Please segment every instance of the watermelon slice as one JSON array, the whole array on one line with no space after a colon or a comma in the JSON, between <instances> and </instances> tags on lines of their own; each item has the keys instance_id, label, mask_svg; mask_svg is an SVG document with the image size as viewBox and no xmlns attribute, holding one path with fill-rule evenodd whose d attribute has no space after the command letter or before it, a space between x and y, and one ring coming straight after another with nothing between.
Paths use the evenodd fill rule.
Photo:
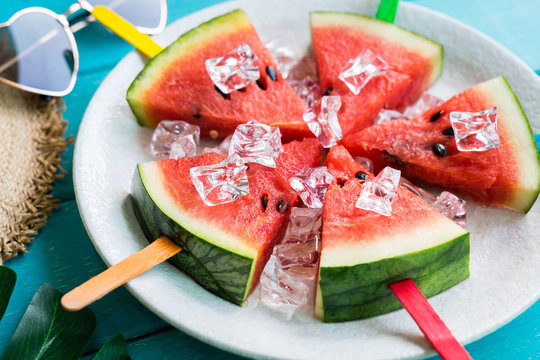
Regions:
<instances>
[{"instance_id":1,"label":"watermelon slice","mask_svg":"<svg viewBox=\"0 0 540 360\"><path fill-rule=\"evenodd\" d=\"M164 235L172 239L184 249L170 261L212 293L240 305L257 282L274 244L280 237L288 220L290 210L298 201L298 197L288 184L288 179L306 166L317 166L321 160L322 150L316 139L307 139L301 142L294 142L284 145L284 151L277 161L277 167L273 169L254 163L249 163L248 178L250 192L231 203L208 207L199 196L190 178L190 167L216 164L225 158L221 155L210 153L197 157L164 160L139 164L133 180L132 197L136 216L148 240L152 241Z\"/></svg>"},{"instance_id":2,"label":"watermelon slice","mask_svg":"<svg viewBox=\"0 0 540 360\"><path fill-rule=\"evenodd\" d=\"M213 19L187 32L150 61L132 83L127 92L127 100L139 123L144 126L155 127L161 119L179 119L200 126L202 137L222 138L233 133L237 125L253 120L274 126L279 126L284 140L314 137L303 121L302 115L308 109L301 99L277 71L277 66L268 50L263 45L250 21L243 11L236 10ZM224 95L217 91L206 70L205 60L225 55L243 43L247 43L257 56L260 73L260 83L253 82L239 91ZM272 79L267 69L270 65L276 72L276 78Z\"/></svg>"},{"instance_id":3,"label":"watermelon slice","mask_svg":"<svg viewBox=\"0 0 540 360\"><path fill-rule=\"evenodd\" d=\"M370 317L393 311L401 306L388 287L391 283L411 278L426 297L436 295L469 277L469 233L432 208L422 199L400 185L392 207L392 215L388 217L372 212L356 208L355 204L361 192L363 181L354 176L359 171L368 172L355 162L343 147L337 146L330 150L327 160L327 166L337 179L327 190L323 209L322 246L315 313L325 322L338 322Z\"/></svg>"},{"instance_id":4,"label":"watermelon slice","mask_svg":"<svg viewBox=\"0 0 540 360\"><path fill-rule=\"evenodd\" d=\"M373 158L378 163L379 168L387 164L401 169L407 178L440 186L464 197L469 198L486 205L495 205L526 212L532 207L540 191L540 161L531 130L526 117L514 93L504 77L498 77L472 87L460 94L453 97L441 105L426 112L421 116L409 121L402 119L380 124L364 130L344 140L344 145L355 155L365 155ZM480 152L464 152L457 149L455 139L448 131L451 126L449 116L451 111L470 112L477 112L485 110L493 106L497 107L497 120L498 132L501 144L499 148L494 148ZM439 157L432 150L434 144L443 144L448 154L444 157ZM435 121L430 121L431 116L442 110L442 115Z\"/></svg>"},{"instance_id":5,"label":"watermelon slice","mask_svg":"<svg viewBox=\"0 0 540 360\"><path fill-rule=\"evenodd\" d=\"M373 124L379 112L383 107L401 110L414 101L437 79L442 70L443 58L443 50L441 45L409 31L383 21L361 15L333 12L313 12L310 17L312 37L317 63L321 89L328 94L342 96L342 105L338 116L344 136L353 131L357 131ZM341 72L347 68L348 61L357 57L367 48L388 63L389 68L386 74L371 79L358 95L354 95L338 77Z\"/></svg>"}]
</instances>

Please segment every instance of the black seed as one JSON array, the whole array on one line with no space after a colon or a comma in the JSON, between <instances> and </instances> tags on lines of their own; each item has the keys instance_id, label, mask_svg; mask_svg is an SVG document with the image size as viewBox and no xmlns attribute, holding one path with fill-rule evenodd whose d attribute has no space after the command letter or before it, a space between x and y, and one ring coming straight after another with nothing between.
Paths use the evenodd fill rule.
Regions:
<instances>
[{"instance_id":1,"label":"black seed","mask_svg":"<svg viewBox=\"0 0 540 360\"><path fill-rule=\"evenodd\" d=\"M42 95L41 93L40 98L43 101L50 102L53 98L52 96L46 95Z\"/></svg>"},{"instance_id":2,"label":"black seed","mask_svg":"<svg viewBox=\"0 0 540 360\"><path fill-rule=\"evenodd\" d=\"M441 110L433 114L430 118L430 122L434 122L439 119L442 115L443 114L443 110Z\"/></svg>"},{"instance_id":3,"label":"black seed","mask_svg":"<svg viewBox=\"0 0 540 360\"><path fill-rule=\"evenodd\" d=\"M263 90L266 90L266 88L260 79L257 79L256 82L259 87Z\"/></svg>"},{"instance_id":4,"label":"black seed","mask_svg":"<svg viewBox=\"0 0 540 360\"><path fill-rule=\"evenodd\" d=\"M199 119L201 118L201 115L198 113L197 113L193 115L194 118Z\"/></svg>"},{"instance_id":5,"label":"black seed","mask_svg":"<svg viewBox=\"0 0 540 360\"><path fill-rule=\"evenodd\" d=\"M397 156L388 152L384 151L383 155L386 159L389 162L394 163L398 165L404 165L405 163Z\"/></svg>"},{"instance_id":6,"label":"black seed","mask_svg":"<svg viewBox=\"0 0 540 360\"><path fill-rule=\"evenodd\" d=\"M368 179L368 174L362 171L358 171L357 173L356 171L355 177L359 179L360 180L364 181Z\"/></svg>"},{"instance_id":7,"label":"black seed","mask_svg":"<svg viewBox=\"0 0 540 360\"><path fill-rule=\"evenodd\" d=\"M342 188L343 186L344 188L345 183L341 182L339 182L336 184Z\"/></svg>"},{"instance_id":8,"label":"black seed","mask_svg":"<svg viewBox=\"0 0 540 360\"><path fill-rule=\"evenodd\" d=\"M264 194L261 199L262 206L265 211L267 209L268 201L268 194Z\"/></svg>"},{"instance_id":9,"label":"black seed","mask_svg":"<svg viewBox=\"0 0 540 360\"><path fill-rule=\"evenodd\" d=\"M333 89L334 88L330 87L324 92L323 96L329 96L333 90Z\"/></svg>"},{"instance_id":10,"label":"black seed","mask_svg":"<svg viewBox=\"0 0 540 360\"><path fill-rule=\"evenodd\" d=\"M276 208L278 212L284 213L289 209L289 205L287 200L285 199L280 199L277 204Z\"/></svg>"},{"instance_id":11,"label":"black seed","mask_svg":"<svg viewBox=\"0 0 540 360\"><path fill-rule=\"evenodd\" d=\"M437 156L441 157L445 157L447 155L447 151L444 145L437 143L432 146L433 153L434 152Z\"/></svg>"},{"instance_id":12,"label":"black seed","mask_svg":"<svg viewBox=\"0 0 540 360\"><path fill-rule=\"evenodd\" d=\"M270 65L266 67L266 72L271 79L273 81L277 81L277 74L275 68Z\"/></svg>"},{"instance_id":13,"label":"black seed","mask_svg":"<svg viewBox=\"0 0 540 360\"><path fill-rule=\"evenodd\" d=\"M244 165L246 166L246 171L248 171L250 169L248 165Z\"/></svg>"},{"instance_id":14,"label":"black seed","mask_svg":"<svg viewBox=\"0 0 540 360\"><path fill-rule=\"evenodd\" d=\"M229 100L230 98L229 94L227 94L223 93L216 85L214 87L215 89L224 99Z\"/></svg>"},{"instance_id":15,"label":"black seed","mask_svg":"<svg viewBox=\"0 0 540 360\"><path fill-rule=\"evenodd\" d=\"M446 129L442 132L443 134L444 135L448 136L452 136L454 135L454 131L452 127L450 127Z\"/></svg>"}]
</instances>

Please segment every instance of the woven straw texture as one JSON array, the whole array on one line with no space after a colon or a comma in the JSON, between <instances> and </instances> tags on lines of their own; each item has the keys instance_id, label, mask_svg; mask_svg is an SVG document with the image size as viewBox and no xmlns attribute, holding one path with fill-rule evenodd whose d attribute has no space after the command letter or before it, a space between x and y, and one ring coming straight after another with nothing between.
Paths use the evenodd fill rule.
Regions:
<instances>
[{"instance_id":1,"label":"woven straw texture","mask_svg":"<svg viewBox=\"0 0 540 360\"><path fill-rule=\"evenodd\" d=\"M26 245L32 241L39 228L43 226L53 210L58 207L58 202L49 194L55 179L62 176L66 172L60 167L61 155L72 141L72 138L63 138L67 124L62 118L64 104L62 99L56 98L49 101L42 100L39 96L21 91L0 83L0 263L22 252L26 252Z\"/></svg>"}]
</instances>

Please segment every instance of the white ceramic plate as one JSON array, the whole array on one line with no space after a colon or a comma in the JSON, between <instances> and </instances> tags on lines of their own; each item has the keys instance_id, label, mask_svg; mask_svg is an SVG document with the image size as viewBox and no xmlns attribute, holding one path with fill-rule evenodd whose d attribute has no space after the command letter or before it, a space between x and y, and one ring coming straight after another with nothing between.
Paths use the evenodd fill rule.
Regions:
<instances>
[{"instance_id":1,"label":"white ceramic plate","mask_svg":"<svg viewBox=\"0 0 540 360\"><path fill-rule=\"evenodd\" d=\"M430 347L416 326L404 310L365 320L335 324L323 324L308 316L295 316L290 322L279 314L260 306L238 307L218 298L201 288L167 262L155 268L130 282L127 287L146 306L174 326L210 344L246 356L271 358L338 359L365 357L371 359L420 357L432 354ZM143 58L134 51L124 58L105 80L94 96L85 114L77 139L74 164L75 187L80 210L87 229L96 248L106 263L112 265L148 245L134 217L128 199L132 175L137 163L150 160L147 149L151 132L138 126L125 100L126 89L143 66ZM540 214L538 201L534 209L526 216L500 209L484 208L471 205L468 228L471 232L471 278L440 295L431 298L430 302L461 343L470 343L508 322L532 304L540 294ZM430 91L445 98L474 84L502 74L507 77L535 128L540 129L540 80L523 62L495 42L471 28L441 14L407 3L401 3L396 23L443 44L445 49L444 74ZM234 8L246 10L264 41L282 36L301 53L306 49L310 42L308 10L333 10L375 14L379 0L299 1L246 1L221 4L193 14L172 24L155 40L166 46L184 32L200 23Z\"/></svg>"}]
</instances>

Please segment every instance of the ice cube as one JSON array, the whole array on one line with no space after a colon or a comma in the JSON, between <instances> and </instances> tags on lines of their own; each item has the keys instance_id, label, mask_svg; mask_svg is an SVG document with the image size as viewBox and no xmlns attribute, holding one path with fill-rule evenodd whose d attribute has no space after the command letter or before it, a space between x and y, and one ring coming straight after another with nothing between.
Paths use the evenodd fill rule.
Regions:
<instances>
[{"instance_id":1,"label":"ice cube","mask_svg":"<svg viewBox=\"0 0 540 360\"><path fill-rule=\"evenodd\" d=\"M317 65L316 60L314 55L304 55L291 69L287 81L292 80L302 80L307 77L311 78L314 82L318 83L318 78Z\"/></svg>"},{"instance_id":2,"label":"ice cube","mask_svg":"<svg viewBox=\"0 0 540 360\"><path fill-rule=\"evenodd\" d=\"M321 92L319 85L309 76L301 80L289 80L288 82L291 86L297 93L304 102L309 108L312 108L320 98Z\"/></svg>"},{"instance_id":3,"label":"ice cube","mask_svg":"<svg viewBox=\"0 0 540 360\"><path fill-rule=\"evenodd\" d=\"M341 106L341 98L338 96L323 96L322 98L320 111L317 115L313 110L308 110L303 116L304 121L306 122L309 128L318 139L322 146L326 148L329 148L335 145L343 136L341 127L338 120L337 113Z\"/></svg>"},{"instance_id":4,"label":"ice cube","mask_svg":"<svg viewBox=\"0 0 540 360\"><path fill-rule=\"evenodd\" d=\"M497 107L492 107L488 109L477 113L461 112L450 112L450 121L454 131L455 139L458 150L463 151L485 151L491 148L496 148L500 146L500 141L497 130Z\"/></svg>"},{"instance_id":5,"label":"ice cube","mask_svg":"<svg viewBox=\"0 0 540 360\"><path fill-rule=\"evenodd\" d=\"M313 233L318 233L320 230L322 219L322 208L308 208L292 207L289 219L289 224L284 235L283 242L297 242L306 241L309 236Z\"/></svg>"},{"instance_id":6,"label":"ice cube","mask_svg":"<svg viewBox=\"0 0 540 360\"><path fill-rule=\"evenodd\" d=\"M212 152L225 156L227 156L229 152L230 143L232 138L232 135L228 135L218 146L214 147L206 147L202 150L202 154L209 153L207 152Z\"/></svg>"},{"instance_id":7,"label":"ice cube","mask_svg":"<svg viewBox=\"0 0 540 360\"><path fill-rule=\"evenodd\" d=\"M282 242L274 247L273 252L261 275L261 290L259 299L264 303L273 307L285 313L290 317L296 309L306 309L313 304L320 253L320 235L322 216L322 209L298 208L291 209L290 221Z\"/></svg>"},{"instance_id":8,"label":"ice cube","mask_svg":"<svg viewBox=\"0 0 540 360\"><path fill-rule=\"evenodd\" d=\"M259 68L257 64L258 61L256 56L248 45L244 43L240 45L228 54L216 58L206 59L205 64L208 73L213 82L219 89L222 93L227 94L231 92L245 87L250 83L259 79L260 75Z\"/></svg>"},{"instance_id":9,"label":"ice cube","mask_svg":"<svg viewBox=\"0 0 540 360\"><path fill-rule=\"evenodd\" d=\"M385 74L388 69L388 64L381 58L373 54L371 50L365 49L358 57L349 60L346 69L339 74L339 79L344 82L354 95L358 95L362 89L372 78Z\"/></svg>"},{"instance_id":10,"label":"ice cube","mask_svg":"<svg viewBox=\"0 0 540 360\"><path fill-rule=\"evenodd\" d=\"M432 193L427 191L424 189L413 184L402 176L399 183L418 196L422 197L425 201L438 211L459 225L463 227L466 225L466 215L467 211L466 202L452 193L445 191L436 196Z\"/></svg>"},{"instance_id":11,"label":"ice cube","mask_svg":"<svg viewBox=\"0 0 540 360\"><path fill-rule=\"evenodd\" d=\"M417 117L421 115L425 112L443 103L442 99L436 96L432 95L428 93L423 93L419 100L414 104L406 108L402 116L411 119Z\"/></svg>"},{"instance_id":12,"label":"ice cube","mask_svg":"<svg viewBox=\"0 0 540 360\"><path fill-rule=\"evenodd\" d=\"M352 158L358 163L366 170L369 172L373 172L374 166L372 160L368 158L364 157L357 156Z\"/></svg>"},{"instance_id":13,"label":"ice cube","mask_svg":"<svg viewBox=\"0 0 540 360\"><path fill-rule=\"evenodd\" d=\"M416 195L422 198L428 203L429 203L431 206L436 199L436 196L429 192L415 185L405 178L404 177L400 177L400 184L405 187Z\"/></svg>"},{"instance_id":14,"label":"ice cube","mask_svg":"<svg viewBox=\"0 0 540 360\"><path fill-rule=\"evenodd\" d=\"M269 42L265 44L267 48L271 53L281 74L284 79L287 79L291 70L298 64L298 57L292 49L287 46L286 39L278 38L279 39L274 39Z\"/></svg>"},{"instance_id":15,"label":"ice cube","mask_svg":"<svg viewBox=\"0 0 540 360\"><path fill-rule=\"evenodd\" d=\"M275 168L276 162L283 150L281 140L281 134L279 128L266 125L253 120L246 124L242 124L237 127L231 139L229 150L229 154L237 153L242 158L245 163L254 162L270 167Z\"/></svg>"},{"instance_id":16,"label":"ice cube","mask_svg":"<svg viewBox=\"0 0 540 360\"><path fill-rule=\"evenodd\" d=\"M443 191L436 199L432 204L433 207L447 217L455 222L459 225L463 227L466 225L466 217L467 211L466 202L460 198L449 192Z\"/></svg>"},{"instance_id":17,"label":"ice cube","mask_svg":"<svg viewBox=\"0 0 540 360\"><path fill-rule=\"evenodd\" d=\"M267 305L274 306L293 305L288 310L292 313L297 306L303 305L308 303L309 299L310 288L306 283L292 275L282 267L279 260L275 255L271 255L261 275L260 283L261 287L260 300Z\"/></svg>"},{"instance_id":18,"label":"ice cube","mask_svg":"<svg viewBox=\"0 0 540 360\"><path fill-rule=\"evenodd\" d=\"M401 172L390 167L386 167L372 180L368 180L363 184L361 194L355 205L358 208L378 213L385 216L391 216L392 210L392 204L396 196Z\"/></svg>"},{"instance_id":19,"label":"ice cube","mask_svg":"<svg viewBox=\"0 0 540 360\"><path fill-rule=\"evenodd\" d=\"M199 126L195 126L183 121L175 120L162 120L155 129L153 133L150 145L150 150L152 155L159 158L176 158L186 156L195 156L199 142L200 132ZM175 147L173 155L171 153L171 146L178 141L179 142Z\"/></svg>"},{"instance_id":20,"label":"ice cube","mask_svg":"<svg viewBox=\"0 0 540 360\"><path fill-rule=\"evenodd\" d=\"M246 170L247 168L238 154L234 153L223 161L213 165L194 167L190 169L190 176L195 187L200 196L208 206L212 206L231 202L236 200L241 196L249 193L249 188Z\"/></svg>"},{"instance_id":21,"label":"ice cube","mask_svg":"<svg viewBox=\"0 0 540 360\"><path fill-rule=\"evenodd\" d=\"M401 118L402 118L406 117L401 113L397 111L393 110L388 110L384 109L379 112L379 113L374 123L375 125L390 121Z\"/></svg>"},{"instance_id":22,"label":"ice cube","mask_svg":"<svg viewBox=\"0 0 540 360\"><path fill-rule=\"evenodd\" d=\"M304 168L302 172L290 178L289 183L291 186L298 194L306 206L310 208L321 208L323 204L325 192L335 177L329 172L325 166L310 168Z\"/></svg>"}]
</instances>

